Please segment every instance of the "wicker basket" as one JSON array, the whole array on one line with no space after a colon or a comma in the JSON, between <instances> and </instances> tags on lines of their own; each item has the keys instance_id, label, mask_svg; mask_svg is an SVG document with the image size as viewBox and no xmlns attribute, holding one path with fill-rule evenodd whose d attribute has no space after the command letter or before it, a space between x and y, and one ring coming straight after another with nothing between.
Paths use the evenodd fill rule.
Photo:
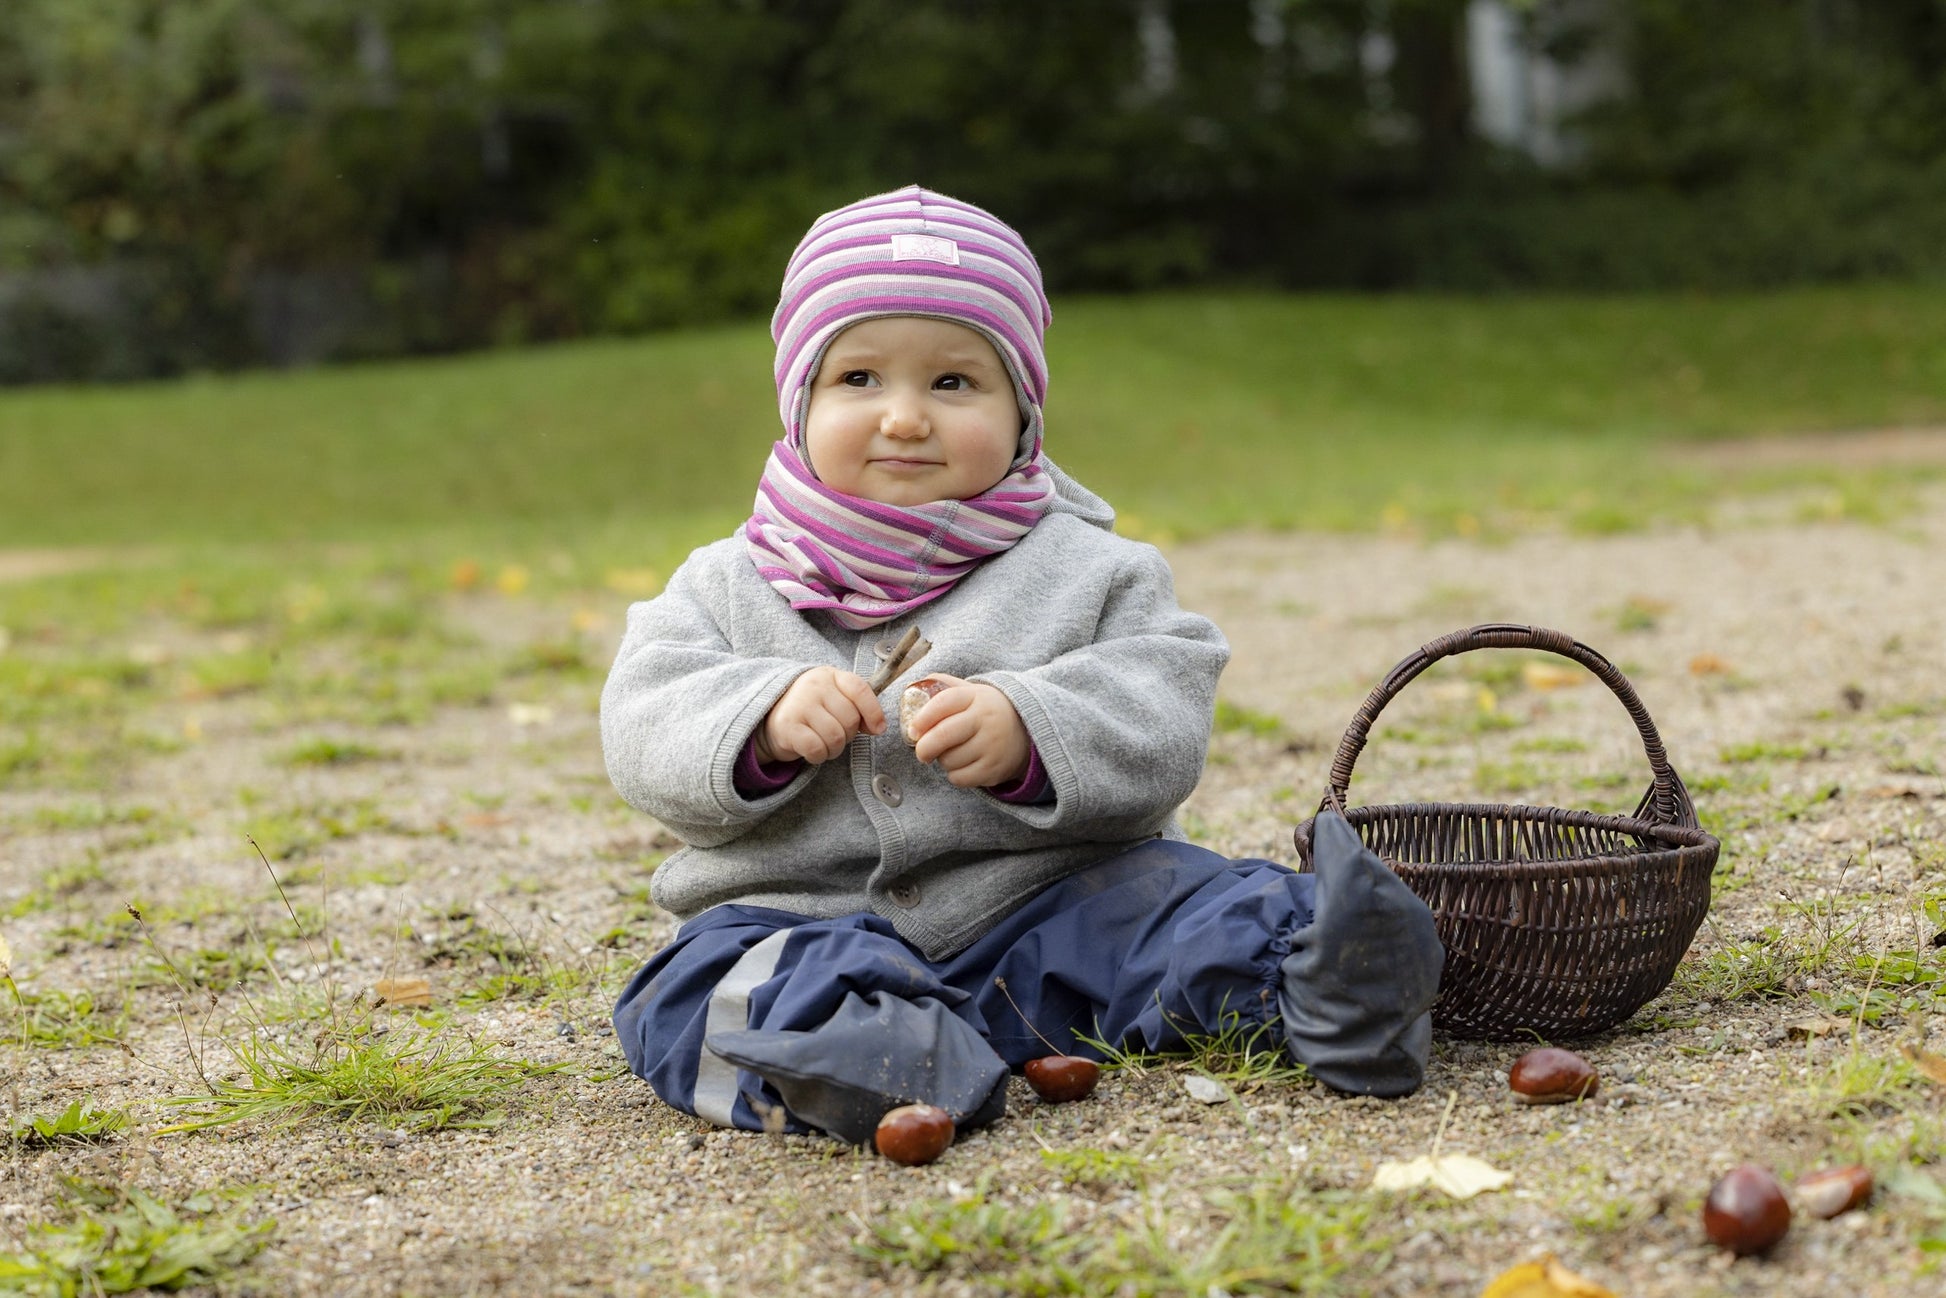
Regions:
<instances>
[{"instance_id":1,"label":"wicker basket","mask_svg":"<svg viewBox=\"0 0 1946 1298\"><path fill-rule=\"evenodd\" d=\"M1363 839L1433 911L1446 957L1433 1024L1455 1037L1568 1039L1600 1032L1622 1022L1666 987L1707 912L1718 841L1699 827L1689 793L1667 759L1656 729L1627 679L1599 653L1558 630L1492 623L1456 632L1425 645L1397 665L1361 706L1340 743L1320 810L1339 809ZM1620 699L1640 733L1654 779L1630 816L1508 805L1411 804L1344 809L1354 765L1380 712L1408 683L1441 658L1485 648L1541 649L1587 666ZM1301 870L1311 869L1311 819L1294 832Z\"/></svg>"}]
</instances>

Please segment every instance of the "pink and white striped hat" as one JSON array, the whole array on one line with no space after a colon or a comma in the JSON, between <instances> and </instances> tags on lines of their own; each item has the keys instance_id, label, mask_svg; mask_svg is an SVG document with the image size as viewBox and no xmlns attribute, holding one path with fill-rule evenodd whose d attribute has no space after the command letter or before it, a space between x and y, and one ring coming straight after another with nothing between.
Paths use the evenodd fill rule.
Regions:
<instances>
[{"instance_id":1,"label":"pink and white striped hat","mask_svg":"<svg viewBox=\"0 0 1946 1298\"><path fill-rule=\"evenodd\" d=\"M976 329L992 343L1011 375L1024 422L1016 465L1039 454L1048 381L1043 337L1052 317L1038 265L1017 231L982 209L915 185L861 200L823 215L813 224L790 259L770 331L777 346L774 371L787 444L800 451L810 383L830 342L847 327L876 317L914 315L944 319Z\"/></svg>"}]
</instances>

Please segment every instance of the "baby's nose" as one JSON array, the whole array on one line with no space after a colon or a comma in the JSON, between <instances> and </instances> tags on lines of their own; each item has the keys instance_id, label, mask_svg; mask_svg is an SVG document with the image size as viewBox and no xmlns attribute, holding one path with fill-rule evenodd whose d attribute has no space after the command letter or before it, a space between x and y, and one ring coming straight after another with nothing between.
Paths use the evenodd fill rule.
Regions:
<instances>
[{"instance_id":1,"label":"baby's nose","mask_svg":"<svg viewBox=\"0 0 1946 1298\"><path fill-rule=\"evenodd\" d=\"M889 436L908 437L923 437L929 432L929 423L918 402L907 399L894 398L888 402L881 419L881 431Z\"/></svg>"}]
</instances>

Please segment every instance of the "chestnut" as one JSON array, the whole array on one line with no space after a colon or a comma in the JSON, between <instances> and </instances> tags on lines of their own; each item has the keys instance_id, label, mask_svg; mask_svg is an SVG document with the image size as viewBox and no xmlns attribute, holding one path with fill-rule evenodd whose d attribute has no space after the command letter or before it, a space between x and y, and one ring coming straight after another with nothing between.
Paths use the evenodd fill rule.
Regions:
<instances>
[{"instance_id":1,"label":"chestnut","mask_svg":"<svg viewBox=\"0 0 1946 1298\"><path fill-rule=\"evenodd\" d=\"M1552 1047L1543 1047L1527 1052L1516 1061L1509 1072L1509 1085L1521 1102L1532 1105L1574 1102L1593 1097L1599 1090L1598 1073L1584 1058L1570 1051Z\"/></svg>"},{"instance_id":2,"label":"chestnut","mask_svg":"<svg viewBox=\"0 0 1946 1298\"><path fill-rule=\"evenodd\" d=\"M933 1105L918 1103L898 1107L887 1112L877 1125L874 1142L879 1153L892 1161L909 1166L926 1164L938 1158L951 1144L955 1135L955 1125L948 1112Z\"/></svg>"},{"instance_id":3,"label":"chestnut","mask_svg":"<svg viewBox=\"0 0 1946 1298\"><path fill-rule=\"evenodd\" d=\"M1807 1214L1822 1219L1830 1219L1858 1207L1872 1196L1874 1185L1873 1175L1869 1169L1860 1164L1815 1171L1799 1179L1795 1188L1798 1205Z\"/></svg>"},{"instance_id":4,"label":"chestnut","mask_svg":"<svg viewBox=\"0 0 1946 1298\"><path fill-rule=\"evenodd\" d=\"M1030 1061L1023 1066L1026 1079L1036 1094L1049 1103L1062 1103L1083 1099L1092 1093L1098 1081L1100 1069L1096 1062L1087 1058L1069 1055L1054 1055Z\"/></svg>"},{"instance_id":5,"label":"chestnut","mask_svg":"<svg viewBox=\"0 0 1946 1298\"><path fill-rule=\"evenodd\" d=\"M902 735L908 745L916 745L918 738L914 730L917 715L933 697L948 687L948 682L929 677L915 682L902 691L898 707L899 721Z\"/></svg>"},{"instance_id":6,"label":"chestnut","mask_svg":"<svg viewBox=\"0 0 1946 1298\"><path fill-rule=\"evenodd\" d=\"M1782 1239L1790 1227L1791 1211L1780 1182L1767 1168L1748 1162L1729 1171L1710 1188L1702 1210L1705 1234L1714 1244L1742 1257L1765 1251Z\"/></svg>"}]
</instances>

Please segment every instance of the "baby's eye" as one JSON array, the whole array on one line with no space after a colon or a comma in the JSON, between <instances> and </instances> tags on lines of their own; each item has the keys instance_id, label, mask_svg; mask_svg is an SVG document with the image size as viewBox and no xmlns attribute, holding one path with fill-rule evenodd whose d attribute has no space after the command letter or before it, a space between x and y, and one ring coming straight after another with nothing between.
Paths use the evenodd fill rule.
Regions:
<instances>
[{"instance_id":1,"label":"baby's eye","mask_svg":"<svg viewBox=\"0 0 1946 1298\"><path fill-rule=\"evenodd\" d=\"M954 391L968 390L972 386L970 380L964 375L953 373L948 373L941 376L935 380L934 387L941 390Z\"/></svg>"},{"instance_id":2,"label":"baby's eye","mask_svg":"<svg viewBox=\"0 0 1946 1298\"><path fill-rule=\"evenodd\" d=\"M842 373L840 379L841 384L856 387L868 387L873 379L869 370L850 370Z\"/></svg>"}]
</instances>

